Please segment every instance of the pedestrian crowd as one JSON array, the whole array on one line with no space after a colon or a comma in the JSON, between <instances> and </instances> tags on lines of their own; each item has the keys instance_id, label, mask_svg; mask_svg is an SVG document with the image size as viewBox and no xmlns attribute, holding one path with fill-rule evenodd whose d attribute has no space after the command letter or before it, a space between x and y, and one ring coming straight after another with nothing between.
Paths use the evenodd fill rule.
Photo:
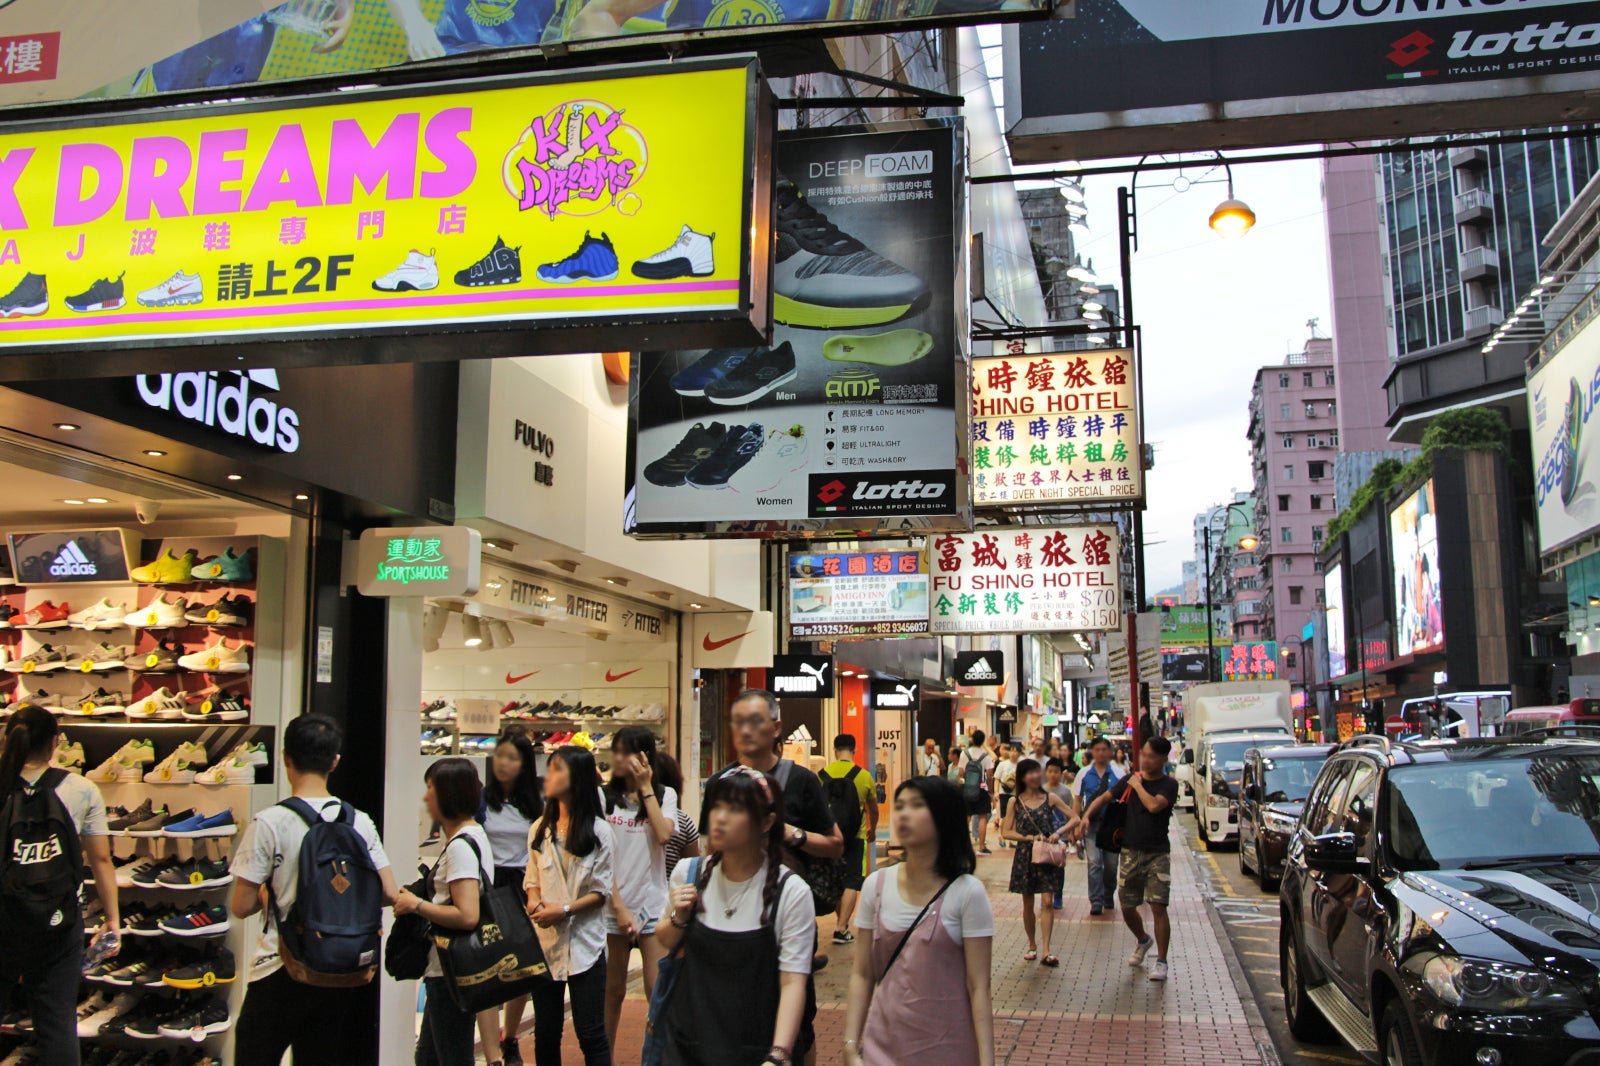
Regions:
<instances>
[{"instance_id":1,"label":"pedestrian crowd","mask_svg":"<svg viewBox=\"0 0 1600 1066\"><path fill-rule=\"evenodd\" d=\"M747 690L734 701L729 718L737 760L708 778L697 817L681 808L683 772L646 727L624 727L611 738L609 773L603 776L591 747L569 744L550 754L540 775L533 743L513 726L499 738L484 774L467 758L441 758L427 769L424 803L443 841L437 859L415 883L399 884L371 818L329 792L343 740L337 723L319 715L297 717L284 729L281 756L292 798L257 813L231 857L233 918L262 917L234 1042L239 1066L277 1066L290 1049L298 1066L348 1061L343 1031L355 1000L375 975L384 906L395 916L381 956L392 977L423 981L416 1066L502 1066L521 1066L519 1034L531 1006L536 1066L558 1066L568 1011L585 1066L640 1061L646 1066L786 1066L817 1061L815 973L825 965L816 919L834 914L833 944L855 946L842 1048L821 1048L822 1059L857 1066L993 1066L994 1048L990 977L995 921L976 863L994 838L1012 853L1008 889L1021 897L1027 961L1058 967L1052 939L1068 860L1086 859L1092 916L1118 905L1135 944L1128 961L1157 982L1168 979L1169 822L1178 787L1165 771L1171 743L1154 736L1140 750L1137 770L1118 765L1104 737L1080 751L1041 739L1013 746L976 731L946 752L931 737L915 755L915 774L884 795L845 734L819 773L781 755L781 704L769 691ZM39 1066L78 1066L77 985L86 963L118 952L121 928L104 801L93 783L52 766L59 728L53 715L25 703L10 716L0 753L0 833L33 835L0 842L0 936L29 948L0 956L0 973L30 1001ZM622 1047L618 1028L635 950L649 1007L642 1047ZM50 898L50 870L19 865L16 855L59 851L72 866L72 897ZM77 901L84 866L106 916L100 932L88 938ZM882 821L891 824L901 860L874 870L869 858ZM26 884L28 906L16 905L10 888Z\"/></svg>"}]
</instances>

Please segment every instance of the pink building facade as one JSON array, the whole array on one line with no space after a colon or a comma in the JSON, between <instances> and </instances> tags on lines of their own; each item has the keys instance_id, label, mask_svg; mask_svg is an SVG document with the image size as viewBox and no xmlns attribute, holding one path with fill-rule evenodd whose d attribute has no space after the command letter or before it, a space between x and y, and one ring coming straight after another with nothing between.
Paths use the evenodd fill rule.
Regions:
<instances>
[{"instance_id":1,"label":"pink building facade","mask_svg":"<svg viewBox=\"0 0 1600 1066\"><path fill-rule=\"evenodd\" d=\"M1383 451L1395 447L1387 438L1388 401L1384 386L1392 365L1391 318L1387 303L1381 207L1378 196L1377 163L1375 157L1336 157L1323 162L1323 191L1332 313L1332 342L1337 374L1338 421L1342 451L1354 453Z\"/></svg>"},{"instance_id":2,"label":"pink building facade","mask_svg":"<svg viewBox=\"0 0 1600 1066\"><path fill-rule=\"evenodd\" d=\"M1306 675L1299 658L1301 635L1323 595L1318 554L1326 526L1337 513L1334 495L1335 459L1341 448L1339 388L1330 338L1311 338L1302 352L1289 355L1281 365L1264 367L1255 376L1250 405L1249 437L1254 477L1260 622L1260 639L1280 642L1280 677L1300 683Z\"/></svg>"}]
</instances>

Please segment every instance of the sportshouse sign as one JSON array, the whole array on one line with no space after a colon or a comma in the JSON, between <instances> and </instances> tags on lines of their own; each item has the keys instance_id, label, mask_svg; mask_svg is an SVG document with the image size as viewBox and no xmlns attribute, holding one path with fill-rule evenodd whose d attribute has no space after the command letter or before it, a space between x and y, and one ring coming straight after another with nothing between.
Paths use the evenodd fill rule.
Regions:
<instances>
[{"instance_id":1,"label":"sportshouse sign","mask_svg":"<svg viewBox=\"0 0 1600 1066\"><path fill-rule=\"evenodd\" d=\"M1315 143L1463 129L1499 129L1575 123L1600 117L1600 6L1572 0L1076 0L1076 17L1006 29L1006 108L1013 156L1022 163L1264 144Z\"/></svg>"},{"instance_id":2,"label":"sportshouse sign","mask_svg":"<svg viewBox=\"0 0 1600 1066\"><path fill-rule=\"evenodd\" d=\"M479 589L481 570L481 537L478 531L464 526L409 528L375 528L364 531L358 541L355 584L362 594L376 597L470 595Z\"/></svg>"},{"instance_id":3,"label":"sportshouse sign","mask_svg":"<svg viewBox=\"0 0 1600 1066\"><path fill-rule=\"evenodd\" d=\"M766 243L751 239L764 99L752 61L693 61L610 76L488 79L423 90L369 89L305 98L11 125L0 136L0 377L30 355L39 364L75 362L83 350L169 347L187 372L238 358L216 342L277 343L268 365L395 361L573 350L580 338L638 338L641 327L686 337L754 341L765 323L747 271L764 274ZM131 371L151 372L149 352L99 356L95 368L127 359ZM705 235L705 251L691 261L673 252L687 231ZM430 335L474 330L471 344ZM356 337L354 360L350 346L307 343ZM161 407L162 385L151 384L147 397Z\"/></svg>"}]
</instances>

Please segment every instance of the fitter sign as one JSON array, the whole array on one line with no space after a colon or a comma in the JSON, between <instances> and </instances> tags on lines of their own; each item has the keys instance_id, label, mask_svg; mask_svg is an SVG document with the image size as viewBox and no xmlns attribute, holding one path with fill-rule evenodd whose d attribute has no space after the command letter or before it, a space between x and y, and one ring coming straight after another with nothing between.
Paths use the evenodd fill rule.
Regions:
<instances>
[{"instance_id":1,"label":"fitter sign","mask_svg":"<svg viewBox=\"0 0 1600 1066\"><path fill-rule=\"evenodd\" d=\"M0 141L0 354L43 348L294 339L385 330L411 335L453 329L527 329L542 322L616 324L621 318L748 319L748 231L753 199L751 104L755 74L748 61L708 61L633 77L492 79L425 90L352 91L270 105L261 102L100 117L91 124L12 124ZM709 266L676 269L657 254L674 246L685 225L716 239ZM450 357L491 354L485 340L451 350Z\"/></svg>"}]
</instances>

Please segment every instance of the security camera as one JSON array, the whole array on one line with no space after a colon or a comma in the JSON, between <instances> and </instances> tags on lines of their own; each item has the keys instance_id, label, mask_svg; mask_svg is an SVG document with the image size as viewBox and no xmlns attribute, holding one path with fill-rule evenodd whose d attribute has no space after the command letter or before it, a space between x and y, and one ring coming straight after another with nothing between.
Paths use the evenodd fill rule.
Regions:
<instances>
[{"instance_id":1,"label":"security camera","mask_svg":"<svg viewBox=\"0 0 1600 1066\"><path fill-rule=\"evenodd\" d=\"M160 513L161 506L158 502L151 500L137 500L135 506L136 517L140 524L149 525L156 521Z\"/></svg>"}]
</instances>

